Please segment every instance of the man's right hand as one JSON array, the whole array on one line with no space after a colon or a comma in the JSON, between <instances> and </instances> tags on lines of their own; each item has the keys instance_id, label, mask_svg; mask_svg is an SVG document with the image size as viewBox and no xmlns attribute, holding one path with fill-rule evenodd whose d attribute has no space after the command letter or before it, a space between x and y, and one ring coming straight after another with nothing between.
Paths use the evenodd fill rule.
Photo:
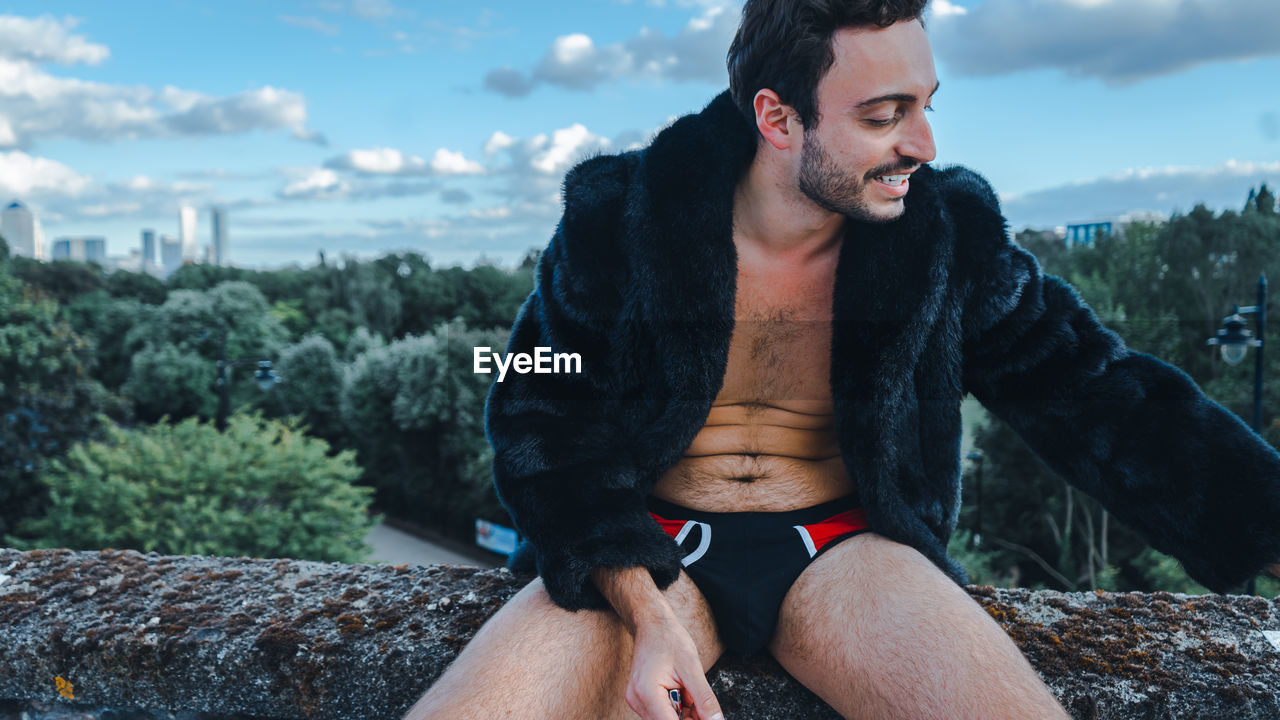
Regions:
<instances>
[{"instance_id":1,"label":"man's right hand","mask_svg":"<svg viewBox=\"0 0 1280 720\"><path fill-rule=\"evenodd\" d=\"M644 720L671 720L675 718L695 718L699 720L724 720L719 705L703 672L701 662L695 645L687 630L673 617L647 622L637 626L632 667L626 692L626 703ZM679 689L684 704L681 713L677 714L672 706L668 692L672 689Z\"/></svg>"},{"instance_id":2,"label":"man's right hand","mask_svg":"<svg viewBox=\"0 0 1280 720\"><path fill-rule=\"evenodd\" d=\"M641 567L626 568L598 568L591 573L593 582L614 608L635 641L632 666L625 698L628 705L645 720L673 720L678 717L700 720L723 720L723 715L703 672L696 644L646 570ZM668 692L679 688L684 709L678 715L671 704Z\"/></svg>"}]
</instances>

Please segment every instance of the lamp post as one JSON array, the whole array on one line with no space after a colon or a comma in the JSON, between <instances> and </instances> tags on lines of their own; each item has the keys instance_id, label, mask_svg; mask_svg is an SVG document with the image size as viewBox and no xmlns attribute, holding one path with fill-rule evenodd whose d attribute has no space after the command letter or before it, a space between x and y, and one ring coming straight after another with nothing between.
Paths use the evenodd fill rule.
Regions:
<instances>
[{"instance_id":1,"label":"lamp post","mask_svg":"<svg viewBox=\"0 0 1280 720\"><path fill-rule=\"evenodd\" d=\"M972 451L966 455L966 459L974 462L976 466L977 500L977 510L975 527L975 531L972 537L972 543L975 548L981 545L982 522L982 498L984 454L979 451Z\"/></svg>"},{"instance_id":2,"label":"lamp post","mask_svg":"<svg viewBox=\"0 0 1280 720\"><path fill-rule=\"evenodd\" d=\"M1267 281L1263 272L1257 282L1257 302L1255 306L1233 307L1233 313L1223 320L1223 324L1216 337L1209 339L1206 344L1219 347L1223 360L1234 366L1242 361L1250 347L1256 348L1253 400L1252 429L1260 435L1262 427L1263 358L1266 318ZM1243 315L1256 315L1256 336L1244 328L1246 324ZM1256 594L1256 579L1249 579L1246 590L1250 594Z\"/></svg>"},{"instance_id":3,"label":"lamp post","mask_svg":"<svg viewBox=\"0 0 1280 720\"><path fill-rule=\"evenodd\" d=\"M230 411L230 394L226 370L237 365L252 362L258 362L254 377L259 387L264 393L283 380L273 372L273 366L270 360L254 358L242 358L229 361L226 356L227 332L225 326L221 330L219 338L219 352L217 364L217 377L215 383L219 392L216 426L219 432L225 432Z\"/></svg>"},{"instance_id":4,"label":"lamp post","mask_svg":"<svg viewBox=\"0 0 1280 720\"><path fill-rule=\"evenodd\" d=\"M1244 307L1234 306L1232 314L1223 320L1223 327L1219 329L1217 337L1208 339L1207 344L1211 346L1218 346L1224 361L1231 365L1236 365L1243 360L1250 346L1256 348L1252 427L1257 432L1261 433L1261 409L1264 341L1266 320L1266 307L1267 281L1264 274L1260 274L1257 286L1257 305ZM1256 335L1250 333L1245 327L1244 315L1256 315Z\"/></svg>"}]
</instances>

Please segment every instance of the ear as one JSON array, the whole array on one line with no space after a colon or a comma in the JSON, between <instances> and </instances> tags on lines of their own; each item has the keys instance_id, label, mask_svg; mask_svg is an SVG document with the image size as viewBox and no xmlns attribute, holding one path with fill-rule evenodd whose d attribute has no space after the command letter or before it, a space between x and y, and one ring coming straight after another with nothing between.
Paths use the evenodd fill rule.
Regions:
<instances>
[{"instance_id":1,"label":"ear","mask_svg":"<svg viewBox=\"0 0 1280 720\"><path fill-rule=\"evenodd\" d=\"M799 146L802 141L802 127L794 109L783 103L775 92L769 89L760 89L754 97L753 104L757 129L765 141L781 151Z\"/></svg>"}]
</instances>

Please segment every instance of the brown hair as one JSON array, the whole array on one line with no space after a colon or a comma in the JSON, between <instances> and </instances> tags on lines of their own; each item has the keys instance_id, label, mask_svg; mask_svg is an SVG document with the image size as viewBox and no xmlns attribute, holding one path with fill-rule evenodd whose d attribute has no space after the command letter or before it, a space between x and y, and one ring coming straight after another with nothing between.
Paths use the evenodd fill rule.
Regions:
<instances>
[{"instance_id":1,"label":"brown hair","mask_svg":"<svg viewBox=\"0 0 1280 720\"><path fill-rule=\"evenodd\" d=\"M768 88L776 92L782 101L796 110L803 125L808 126L818 118L816 91L818 83L834 63L832 37L837 29L873 25L884 28L902 20L920 19L928 0L747 0L743 8L741 21L727 55L731 95L738 108L754 127L754 97L761 88Z\"/></svg>"}]
</instances>

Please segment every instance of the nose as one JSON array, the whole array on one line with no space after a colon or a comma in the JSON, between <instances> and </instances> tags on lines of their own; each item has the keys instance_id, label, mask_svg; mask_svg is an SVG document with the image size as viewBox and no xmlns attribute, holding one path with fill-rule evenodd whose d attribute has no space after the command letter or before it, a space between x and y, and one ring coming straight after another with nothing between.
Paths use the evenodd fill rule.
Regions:
<instances>
[{"instance_id":1,"label":"nose","mask_svg":"<svg viewBox=\"0 0 1280 720\"><path fill-rule=\"evenodd\" d=\"M931 162L936 156L936 150L930 125L924 112L920 110L915 116L912 122L907 123L898 143L897 151L901 156L913 159L921 163Z\"/></svg>"}]
</instances>

